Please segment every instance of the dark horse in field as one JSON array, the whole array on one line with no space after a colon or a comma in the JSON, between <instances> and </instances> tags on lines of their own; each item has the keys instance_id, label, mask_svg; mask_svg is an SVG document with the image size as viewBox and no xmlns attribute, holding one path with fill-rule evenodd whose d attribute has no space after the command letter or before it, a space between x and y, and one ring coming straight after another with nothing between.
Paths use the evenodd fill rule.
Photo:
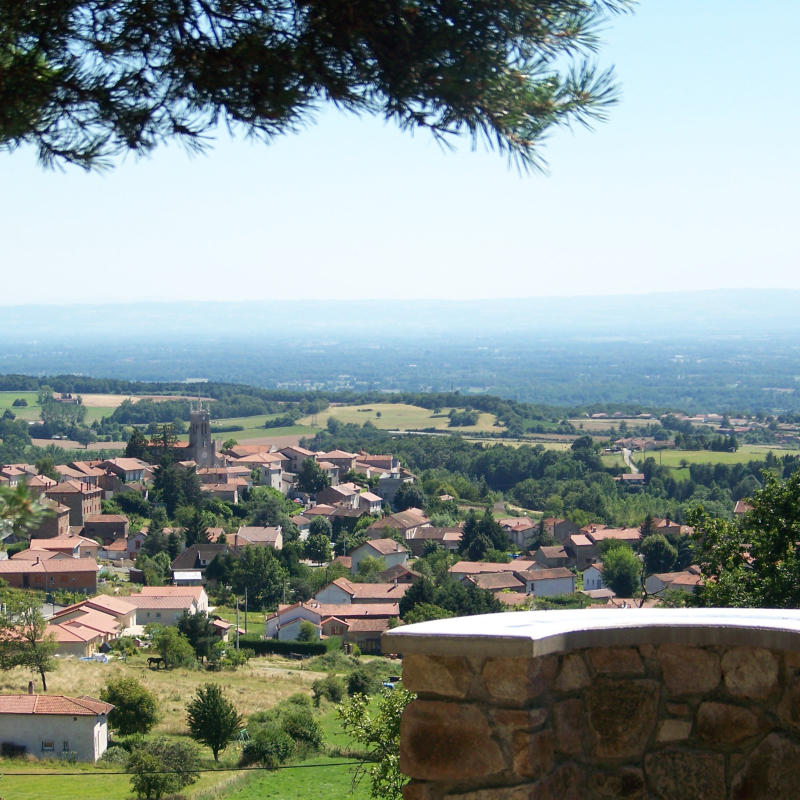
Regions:
<instances>
[{"instance_id":1,"label":"dark horse in field","mask_svg":"<svg viewBox=\"0 0 800 800\"><path fill-rule=\"evenodd\" d=\"M161 657L149 657L147 660L148 668L152 668L155 664L156 670L160 669L160 668L163 663L165 670L167 665L165 659Z\"/></svg>"}]
</instances>

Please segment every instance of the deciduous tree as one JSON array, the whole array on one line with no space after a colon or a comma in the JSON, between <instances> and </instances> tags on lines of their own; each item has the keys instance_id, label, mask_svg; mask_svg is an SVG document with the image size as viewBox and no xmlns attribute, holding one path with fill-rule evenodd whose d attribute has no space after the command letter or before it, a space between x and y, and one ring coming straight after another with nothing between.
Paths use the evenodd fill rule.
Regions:
<instances>
[{"instance_id":1,"label":"deciduous tree","mask_svg":"<svg viewBox=\"0 0 800 800\"><path fill-rule=\"evenodd\" d=\"M199 743L208 746L212 751L215 761L218 761L219 755L238 734L242 724L242 717L234 705L225 695L220 685L213 683L209 683L198 688L196 696L187 704L187 724L192 738Z\"/></svg>"},{"instance_id":2,"label":"deciduous tree","mask_svg":"<svg viewBox=\"0 0 800 800\"><path fill-rule=\"evenodd\" d=\"M100 693L100 699L113 705L114 709L109 714L109 726L121 736L127 736L133 734L147 734L161 720L156 696L143 686L134 678L119 677L109 678Z\"/></svg>"}]
</instances>

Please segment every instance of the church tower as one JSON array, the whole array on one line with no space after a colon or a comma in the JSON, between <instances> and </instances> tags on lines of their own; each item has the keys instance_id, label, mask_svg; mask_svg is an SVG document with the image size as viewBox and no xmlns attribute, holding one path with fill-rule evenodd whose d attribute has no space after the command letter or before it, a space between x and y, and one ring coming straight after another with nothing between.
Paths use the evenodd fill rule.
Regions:
<instances>
[{"instance_id":1,"label":"church tower","mask_svg":"<svg viewBox=\"0 0 800 800\"><path fill-rule=\"evenodd\" d=\"M190 421L189 442L193 460L197 463L198 467L208 467L215 464L215 445L211 438L210 423L210 412L208 408L203 406L202 402L198 400L197 406L192 405L190 409Z\"/></svg>"}]
</instances>

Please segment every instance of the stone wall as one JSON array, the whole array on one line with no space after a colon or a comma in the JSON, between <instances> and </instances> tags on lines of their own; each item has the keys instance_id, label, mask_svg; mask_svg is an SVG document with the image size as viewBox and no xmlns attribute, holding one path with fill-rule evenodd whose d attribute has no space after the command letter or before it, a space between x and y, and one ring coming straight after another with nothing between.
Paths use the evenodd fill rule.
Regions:
<instances>
[{"instance_id":1,"label":"stone wall","mask_svg":"<svg viewBox=\"0 0 800 800\"><path fill-rule=\"evenodd\" d=\"M591 648L537 658L407 655L404 660L404 685L419 696L403 712L400 769L413 780L404 788L404 800L798 800L800 796L800 654L753 647L725 647L664 644L657 646Z\"/></svg>"}]
</instances>

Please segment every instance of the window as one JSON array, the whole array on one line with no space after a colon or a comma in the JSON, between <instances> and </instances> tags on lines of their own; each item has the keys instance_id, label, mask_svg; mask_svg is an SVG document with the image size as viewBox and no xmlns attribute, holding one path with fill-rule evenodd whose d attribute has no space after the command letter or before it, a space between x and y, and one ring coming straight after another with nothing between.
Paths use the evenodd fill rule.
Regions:
<instances>
[{"instance_id":1,"label":"window","mask_svg":"<svg viewBox=\"0 0 800 800\"><path fill-rule=\"evenodd\" d=\"M63 751L65 752L69 752L70 748L69 747L69 742L65 740L64 742L63 740Z\"/></svg>"},{"instance_id":2,"label":"window","mask_svg":"<svg viewBox=\"0 0 800 800\"><path fill-rule=\"evenodd\" d=\"M161 613L159 612L156 613L156 618L159 619L161 618Z\"/></svg>"},{"instance_id":3,"label":"window","mask_svg":"<svg viewBox=\"0 0 800 800\"><path fill-rule=\"evenodd\" d=\"M42 746L42 751L54 751L54 741L42 741L41 748Z\"/></svg>"}]
</instances>

